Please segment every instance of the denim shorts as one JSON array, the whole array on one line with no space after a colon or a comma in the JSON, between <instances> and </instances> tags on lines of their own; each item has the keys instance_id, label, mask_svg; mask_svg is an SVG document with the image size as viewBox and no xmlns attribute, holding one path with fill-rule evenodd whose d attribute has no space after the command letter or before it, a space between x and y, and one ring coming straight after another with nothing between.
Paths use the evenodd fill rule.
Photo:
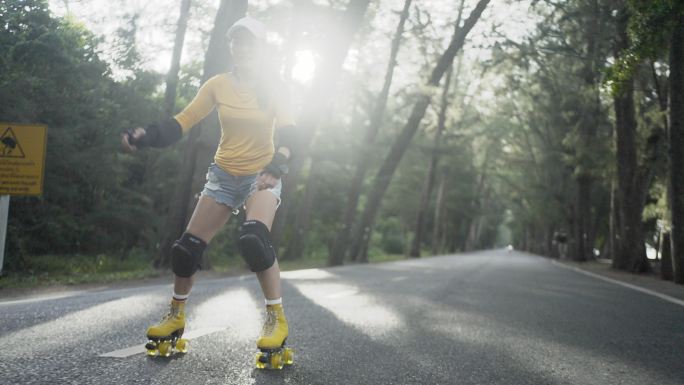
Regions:
<instances>
[{"instance_id":1,"label":"denim shorts","mask_svg":"<svg viewBox=\"0 0 684 385\"><path fill-rule=\"evenodd\" d=\"M258 190L256 183L258 174L253 174L242 176L236 176L227 172L214 163L212 163L209 168L206 177L206 182L201 195L209 196L219 203L223 204L230 207L235 210L242 208L249 197ZM278 201L278 207L280 204L280 198L282 186L280 179L275 186L266 190L274 194Z\"/></svg>"}]
</instances>

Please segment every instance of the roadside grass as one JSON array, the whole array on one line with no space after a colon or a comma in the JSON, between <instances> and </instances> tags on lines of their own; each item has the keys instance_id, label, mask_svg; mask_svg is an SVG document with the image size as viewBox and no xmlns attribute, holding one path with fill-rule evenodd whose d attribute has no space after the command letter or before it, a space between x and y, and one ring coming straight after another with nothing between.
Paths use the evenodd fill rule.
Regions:
<instances>
[{"instance_id":1,"label":"roadside grass","mask_svg":"<svg viewBox=\"0 0 684 385\"><path fill-rule=\"evenodd\" d=\"M287 259L279 260L279 266L282 271L286 271L317 268L323 268L327 267L327 255L311 255L295 259ZM221 258L215 257L211 257L212 270L218 273L235 274L241 272L249 273L249 269L239 255L233 255L233 256ZM399 254L376 254L369 255L369 263L380 263L406 259L406 256Z\"/></svg>"},{"instance_id":2,"label":"roadside grass","mask_svg":"<svg viewBox=\"0 0 684 385\"><path fill-rule=\"evenodd\" d=\"M94 283L108 283L157 277L168 275L168 271L154 269L145 253L136 253L123 260L119 258L101 254L96 256L77 255L68 257L50 255L29 257L25 262L27 268L20 272L6 270L0 278L0 289L24 289L46 287L56 285L74 285ZM223 258L211 256L212 272L224 275L236 275L250 273L239 254ZM325 255L312 255L292 260L283 260L278 263L282 271L327 267L327 260ZM380 263L405 259L405 255L395 254L370 253L369 258L369 263Z\"/></svg>"},{"instance_id":3,"label":"roadside grass","mask_svg":"<svg viewBox=\"0 0 684 385\"><path fill-rule=\"evenodd\" d=\"M0 289L14 289L31 288L55 285L73 285L91 283L107 283L127 280L140 279L159 276L164 273L152 268L147 260L142 255L133 255L123 260L122 259L101 254L95 256L75 255L70 257L49 255L28 257L25 261L26 268L21 271L5 271L0 279Z\"/></svg>"}]
</instances>

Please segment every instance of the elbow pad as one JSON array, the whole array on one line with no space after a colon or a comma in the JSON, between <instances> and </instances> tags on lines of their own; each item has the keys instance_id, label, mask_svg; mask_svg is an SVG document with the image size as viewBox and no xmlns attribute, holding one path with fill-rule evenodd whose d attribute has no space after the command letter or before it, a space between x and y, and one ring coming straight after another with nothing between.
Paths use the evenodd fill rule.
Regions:
<instances>
[{"instance_id":1,"label":"elbow pad","mask_svg":"<svg viewBox=\"0 0 684 385\"><path fill-rule=\"evenodd\" d=\"M151 124L146 127L146 134L133 142L132 144L139 147L155 147L159 148L168 146L176 142L182 138L182 127L175 119L171 118L156 124Z\"/></svg>"}]
</instances>

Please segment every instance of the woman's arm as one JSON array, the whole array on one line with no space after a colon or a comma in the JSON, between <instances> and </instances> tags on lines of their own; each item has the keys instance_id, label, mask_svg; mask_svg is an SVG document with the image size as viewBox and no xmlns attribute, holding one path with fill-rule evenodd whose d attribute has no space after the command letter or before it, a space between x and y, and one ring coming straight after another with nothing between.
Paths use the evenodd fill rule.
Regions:
<instances>
[{"instance_id":1,"label":"woman's arm","mask_svg":"<svg viewBox=\"0 0 684 385\"><path fill-rule=\"evenodd\" d=\"M278 140L276 144L276 152L282 153L289 159L293 154L293 150L298 150L301 139L295 123L294 116L289 90L283 83L275 96L275 123Z\"/></svg>"},{"instance_id":2,"label":"woman's arm","mask_svg":"<svg viewBox=\"0 0 684 385\"><path fill-rule=\"evenodd\" d=\"M139 147L165 147L174 143L181 139L184 133L198 123L212 111L215 105L215 94L214 90L216 86L217 77L213 77L206 82L200 89L194 99L187 105L183 111L173 117L155 124L151 124L144 128L139 127L134 129L129 129L124 132L122 136L122 144L125 150L132 151Z\"/></svg>"},{"instance_id":3,"label":"woman's arm","mask_svg":"<svg viewBox=\"0 0 684 385\"><path fill-rule=\"evenodd\" d=\"M151 124L144 128L129 129L125 131L122 139L125 149L132 150L139 147L165 147L172 144L181 139L183 134L181 126L175 119L171 118L155 124Z\"/></svg>"},{"instance_id":4,"label":"woman's arm","mask_svg":"<svg viewBox=\"0 0 684 385\"><path fill-rule=\"evenodd\" d=\"M278 140L276 144L276 151L271 162L265 167L260 176L258 182L259 189L264 188L273 187L282 176L287 174L289 170L288 164L296 150L300 148L297 136L298 131L295 125L292 112L285 88L282 88L283 92L276 96L275 103L275 123Z\"/></svg>"},{"instance_id":5,"label":"woman's arm","mask_svg":"<svg viewBox=\"0 0 684 385\"><path fill-rule=\"evenodd\" d=\"M173 117L179 124L183 133L188 131L210 113L215 108L215 91L218 84L220 75L216 75L208 80L200 89L194 99L178 114Z\"/></svg>"}]
</instances>

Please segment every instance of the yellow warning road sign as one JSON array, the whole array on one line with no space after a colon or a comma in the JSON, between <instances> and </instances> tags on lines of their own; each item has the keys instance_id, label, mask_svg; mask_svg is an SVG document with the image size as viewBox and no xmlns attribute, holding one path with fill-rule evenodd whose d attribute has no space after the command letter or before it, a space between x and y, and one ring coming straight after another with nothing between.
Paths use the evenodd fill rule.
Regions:
<instances>
[{"instance_id":1,"label":"yellow warning road sign","mask_svg":"<svg viewBox=\"0 0 684 385\"><path fill-rule=\"evenodd\" d=\"M47 126L9 123L0 123L0 195L40 195L43 191L43 182L47 134Z\"/></svg>"}]
</instances>

